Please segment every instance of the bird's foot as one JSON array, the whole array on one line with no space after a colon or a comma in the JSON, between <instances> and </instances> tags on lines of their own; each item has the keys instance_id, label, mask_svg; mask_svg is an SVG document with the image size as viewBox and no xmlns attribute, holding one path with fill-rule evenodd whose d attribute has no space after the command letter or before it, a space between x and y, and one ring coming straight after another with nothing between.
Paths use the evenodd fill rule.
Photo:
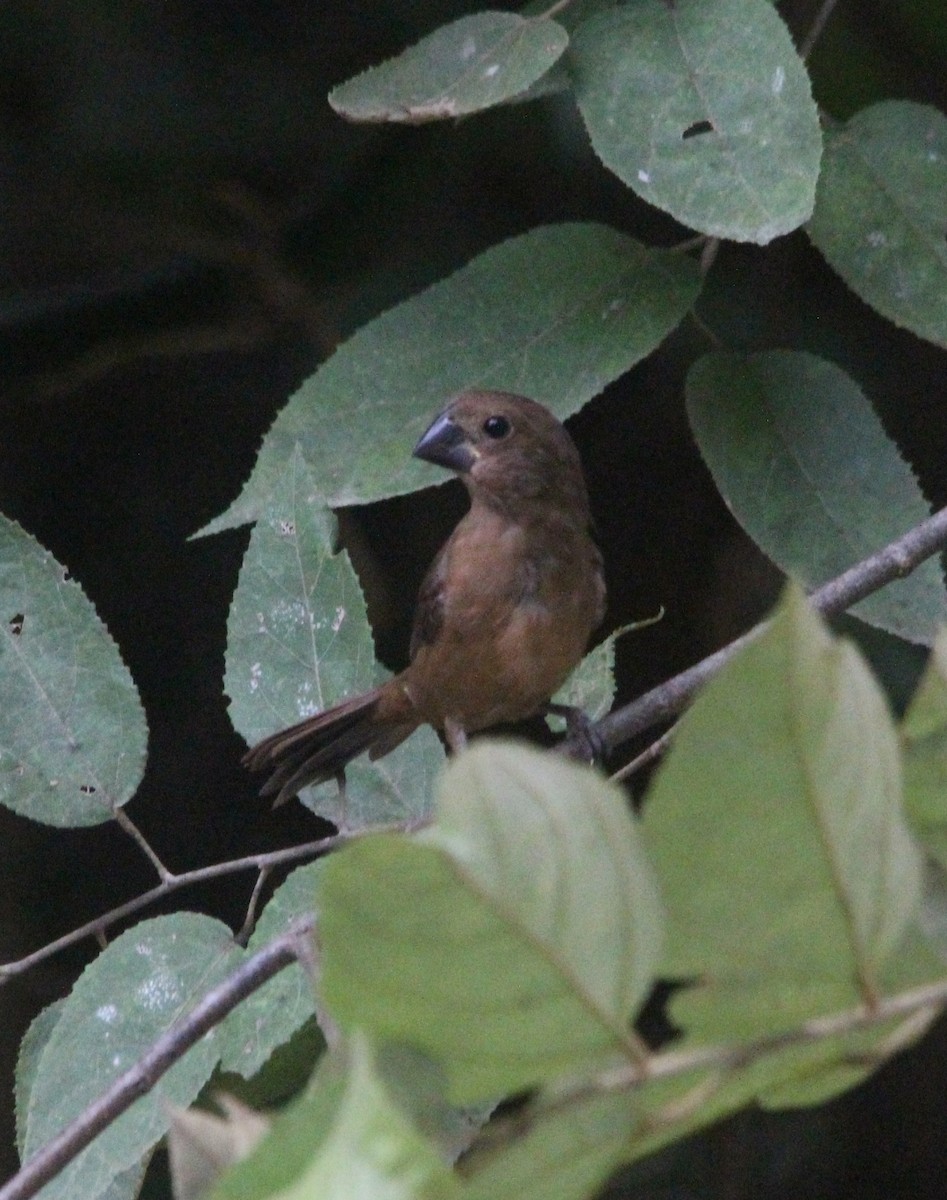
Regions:
<instances>
[{"instance_id":1,"label":"bird's foot","mask_svg":"<svg viewBox=\"0 0 947 1200\"><path fill-rule=\"evenodd\" d=\"M570 756L587 762L598 763L604 758L606 749L604 741L591 720L582 709L572 706L550 702L545 707L544 714L562 717L566 723L567 740L573 744L567 749Z\"/></svg>"}]
</instances>

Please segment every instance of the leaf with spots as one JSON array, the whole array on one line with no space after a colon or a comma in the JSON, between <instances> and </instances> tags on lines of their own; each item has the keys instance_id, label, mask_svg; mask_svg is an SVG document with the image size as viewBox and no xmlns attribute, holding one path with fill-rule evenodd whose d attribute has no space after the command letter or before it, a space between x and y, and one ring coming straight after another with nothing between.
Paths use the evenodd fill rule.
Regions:
<instances>
[{"instance_id":1,"label":"leaf with spots","mask_svg":"<svg viewBox=\"0 0 947 1200\"><path fill-rule=\"evenodd\" d=\"M889 101L865 108L844 125L827 131L825 158L808 233L817 248L860 298L890 320L943 347L947 347L947 117L933 107L904 101Z\"/></svg>"},{"instance_id":2,"label":"leaf with spots","mask_svg":"<svg viewBox=\"0 0 947 1200\"><path fill-rule=\"evenodd\" d=\"M86 826L104 822L136 792L143 773L148 729L135 685L112 638L82 590L59 563L16 523L0 517L0 738L0 803L29 818L59 827Z\"/></svg>"},{"instance_id":3,"label":"leaf with spots","mask_svg":"<svg viewBox=\"0 0 947 1200\"><path fill-rule=\"evenodd\" d=\"M806 70L779 15L766 0L638 0L591 17L576 30L568 57L578 102L594 148L606 166L643 199L670 213L681 223L713 236L764 244L802 224L812 213L821 152L819 121Z\"/></svg>"},{"instance_id":4,"label":"leaf with spots","mask_svg":"<svg viewBox=\"0 0 947 1200\"><path fill-rule=\"evenodd\" d=\"M113 941L83 973L65 1002L38 1058L31 1085L25 1121L24 1156L27 1160L110 1086L240 962L243 952L225 925L205 915L183 913L143 922ZM190 1105L211 1074L218 1059L217 1037L211 1032L188 1051L143 1098L114 1122L41 1193L46 1200L101 1196L122 1173L131 1171L170 1126L170 1106Z\"/></svg>"},{"instance_id":5,"label":"leaf with spots","mask_svg":"<svg viewBox=\"0 0 947 1200\"><path fill-rule=\"evenodd\" d=\"M374 686L378 681L373 644L360 585L345 551L334 552L335 520L322 498L298 446L288 461L251 536L229 616L225 685L234 726L250 743Z\"/></svg>"},{"instance_id":6,"label":"leaf with spots","mask_svg":"<svg viewBox=\"0 0 947 1200\"><path fill-rule=\"evenodd\" d=\"M298 446L251 536L230 613L225 684L234 725L249 743L375 686L386 674L374 658L374 646L359 582L345 550L333 552L334 518L321 498ZM376 764L362 759L348 768L346 795L342 797L334 780L304 791L302 798L308 808L342 828L353 829L379 823L421 818L429 811L434 776L444 758L440 743L431 730L423 728L391 755Z\"/></svg>"},{"instance_id":7,"label":"leaf with spots","mask_svg":"<svg viewBox=\"0 0 947 1200\"><path fill-rule=\"evenodd\" d=\"M564 52L569 39L562 27L546 17L525 18L509 12L483 12L467 16L442 27L391 60L370 69L333 89L328 98L334 110L351 121L418 123L466 115L509 100L522 93L547 72Z\"/></svg>"}]
</instances>

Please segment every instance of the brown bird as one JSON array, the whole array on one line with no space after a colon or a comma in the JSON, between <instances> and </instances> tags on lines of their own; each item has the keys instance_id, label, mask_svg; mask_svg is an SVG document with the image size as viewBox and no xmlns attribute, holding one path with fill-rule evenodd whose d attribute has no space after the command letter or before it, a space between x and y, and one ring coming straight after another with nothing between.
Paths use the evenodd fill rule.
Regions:
<instances>
[{"instance_id":1,"label":"brown bird","mask_svg":"<svg viewBox=\"0 0 947 1200\"><path fill-rule=\"evenodd\" d=\"M589 504L577 449L564 427L547 409L530 399L502 392L468 391L452 400L415 445L413 456L455 471L469 491L470 507L438 554L419 588L407 669L375 689L341 703L261 741L242 760L251 770L272 772L261 792L282 803L303 787L342 775L347 764L366 749L373 760L391 751L424 722L442 731L454 751L464 745L468 733L556 709L547 703L580 660L604 613L605 593L601 554L591 538Z\"/></svg>"}]
</instances>

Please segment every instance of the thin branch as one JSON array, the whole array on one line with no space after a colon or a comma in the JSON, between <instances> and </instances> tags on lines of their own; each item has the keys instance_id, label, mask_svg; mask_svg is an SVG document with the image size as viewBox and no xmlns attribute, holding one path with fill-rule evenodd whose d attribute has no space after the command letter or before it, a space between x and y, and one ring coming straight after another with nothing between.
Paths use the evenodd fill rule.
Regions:
<instances>
[{"instance_id":1,"label":"thin branch","mask_svg":"<svg viewBox=\"0 0 947 1200\"><path fill-rule=\"evenodd\" d=\"M707 240L703 248L699 262L700 273L702 278L706 278L710 271L715 261L721 246L720 238L712 237Z\"/></svg>"},{"instance_id":2,"label":"thin branch","mask_svg":"<svg viewBox=\"0 0 947 1200\"><path fill-rule=\"evenodd\" d=\"M812 592L809 598L815 609L826 616L835 616L897 579L905 577L947 544L947 511L945 507L901 537ZM763 622L729 644L625 706L606 716L593 728L607 753L656 725L677 715L703 686L733 657L767 628L769 622ZM564 753L579 756L582 748L569 737L560 746Z\"/></svg>"},{"instance_id":3,"label":"thin branch","mask_svg":"<svg viewBox=\"0 0 947 1200\"><path fill-rule=\"evenodd\" d=\"M619 782L628 778L661 756L670 744L677 727L677 722L671 728L667 730L653 742L643 751L610 776L612 782Z\"/></svg>"},{"instance_id":4,"label":"thin branch","mask_svg":"<svg viewBox=\"0 0 947 1200\"><path fill-rule=\"evenodd\" d=\"M168 870L150 844L122 807L115 807L113 811L113 816L120 828L132 838L154 867L160 880L164 883L173 878L173 873Z\"/></svg>"},{"instance_id":5,"label":"thin branch","mask_svg":"<svg viewBox=\"0 0 947 1200\"><path fill-rule=\"evenodd\" d=\"M318 856L354 839L370 833L403 831L415 827L407 823L391 823L336 834L322 839L277 851L259 854L208 866L168 877L152 889L108 911L19 960L0 965L0 986L59 952L89 937L96 937L112 925L179 889L245 870L269 871L282 865Z\"/></svg>"},{"instance_id":6,"label":"thin branch","mask_svg":"<svg viewBox=\"0 0 947 1200\"><path fill-rule=\"evenodd\" d=\"M297 948L300 938L312 929L311 917L274 940L250 958L222 983L210 991L179 1023L158 1039L144 1056L52 1140L39 1150L0 1191L0 1200L29 1200L84 1149L109 1125L143 1095L202 1037L242 1001L297 958Z\"/></svg>"},{"instance_id":7,"label":"thin branch","mask_svg":"<svg viewBox=\"0 0 947 1200\"><path fill-rule=\"evenodd\" d=\"M574 0L556 0L547 10L540 14L539 19L550 19L557 15L571 4Z\"/></svg>"},{"instance_id":8,"label":"thin branch","mask_svg":"<svg viewBox=\"0 0 947 1200\"><path fill-rule=\"evenodd\" d=\"M824 0L824 1L801 45L799 52L802 60L807 61L816 43L821 36L825 26L837 4L838 0Z\"/></svg>"},{"instance_id":9,"label":"thin branch","mask_svg":"<svg viewBox=\"0 0 947 1200\"><path fill-rule=\"evenodd\" d=\"M241 929L235 936L235 941L239 944L245 946L252 932L255 925L257 908L262 890L271 871L265 867L259 871L251 896Z\"/></svg>"},{"instance_id":10,"label":"thin branch","mask_svg":"<svg viewBox=\"0 0 947 1200\"><path fill-rule=\"evenodd\" d=\"M557 1091L553 1097L496 1120L484 1135L484 1154L494 1151L542 1118L561 1112L596 1096L631 1091L657 1080L681 1076L701 1069L717 1073L706 1089L707 1081L699 1081L694 1091L687 1092L684 1114L668 1113L669 1118L692 1115L695 1105L709 1098L729 1073L745 1068L765 1056L796 1046L820 1042L890 1022L898 1018L907 1018L887 1039L880 1043L877 1055L859 1056L858 1065L874 1067L921 1035L947 1004L947 977L855 1008L808 1020L794 1029L745 1042L729 1042L653 1054L644 1064L626 1064Z\"/></svg>"}]
</instances>

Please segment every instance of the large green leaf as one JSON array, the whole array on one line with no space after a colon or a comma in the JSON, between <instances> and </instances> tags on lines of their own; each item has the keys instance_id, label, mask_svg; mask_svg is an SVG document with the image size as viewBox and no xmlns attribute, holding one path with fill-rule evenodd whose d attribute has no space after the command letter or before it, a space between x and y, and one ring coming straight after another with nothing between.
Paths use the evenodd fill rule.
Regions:
<instances>
[{"instance_id":1,"label":"large green leaf","mask_svg":"<svg viewBox=\"0 0 947 1200\"><path fill-rule=\"evenodd\" d=\"M655 884L622 792L589 769L531 749L504 743L480 742L449 764L442 782L435 825L414 839L389 835L369 837L331 857L320 893L324 993L335 1018L345 1027L364 1027L380 1038L408 1042L429 1052L446 1068L453 1098L463 1101L494 1096L567 1073L592 1070L615 1057L634 1053L629 1024L651 983L658 949L660 916Z\"/></svg>"},{"instance_id":2,"label":"large green leaf","mask_svg":"<svg viewBox=\"0 0 947 1200\"><path fill-rule=\"evenodd\" d=\"M526 18L510 12L480 12L441 27L402 54L332 89L328 102L341 115L353 121L417 123L466 115L506 101L525 91L553 65L564 51L569 39L561 26L546 18Z\"/></svg>"},{"instance_id":3,"label":"large green leaf","mask_svg":"<svg viewBox=\"0 0 947 1200\"><path fill-rule=\"evenodd\" d=\"M359 581L345 551L334 552L335 520L322 499L298 447L289 459L253 531L229 615L226 682L234 726L251 742L374 686L385 674L374 659L374 647ZM381 763L357 762L348 772L344 799L334 781L303 793L307 807L342 828L353 829L376 823L417 819L429 812L434 775L443 760L443 750L432 730L423 729Z\"/></svg>"},{"instance_id":4,"label":"large green leaf","mask_svg":"<svg viewBox=\"0 0 947 1200\"><path fill-rule=\"evenodd\" d=\"M827 131L825 158L817 192L816 206L807 232L834 269L862 299L888 319L941 346L947 346L947 117L932 107L904 101L887 101L858 112L846 125Z\"/></svg>"},{"instance_id":5,"label":"large green leaf","mask_svg":"<svg viewBox=\"0 0 947 1200\"><path fill-rule=\"evenodd\" d=\"M594 16L576 30L570 53L578 102L594 148L608 168L645 200L669 212L681 223L715 236L764 244L802 224L812 212L821 148L818 118L805 68L782 21L767 0L642 0Z\"/></svg>"},{"instance_id":6,"label":"large green leaf","mask_svg":"<svg viewBox=\"0 0 947 1200\"><path fill-rule=\"evenodd\" d=\"M0 517L0 746L0 803L35 820L61 827L94 825L106 820L135 793L143 774L148 730L135 686L109 633L79 586L55 559L15 523Z\"/></svg>"},{"instance_id":7,"label":"large green leaf","mask_svg":"<svg viewBox=\"0 0 947 1200\"><path fill-rule=\"evenodd\" d=\"M903 820L897 741L882 693L853 644L832 640L794 585L766 633L729 664L707 688L681 723L672 751L646 802L644 832L666 894L670 918L666 974L701 981L674 1001L674 1016L691 1036L728 1040L778 1033L816 1015L870 1001L880 993L883 969L917 912L921 883L921 859Z\"/></svg>"},{"instance_id":8,"label":"large green leaf","mask_svg":"<svg viewBox=\"0 0 947 1200\"><path fill-rule=\"evenodd\" d=\"M693 366L687 378L687 407L692 429L721 494L742 526L776 564L808 585L820 584L897 538L931 514L914 476L859 388L841 369L806 352L772 351L748 356L722 352L707 355ZM929 642L947 614L947 595L940 566L933 558L910 575L857 604L852 611L864 620L915 642Z\"/></svg>"},{"instance_id":9,"label":"large green leaf","mask_svg":"<svg viewBox=\"0 0 947 1200\"><path fill-rule=\"evenodd\" d=\"M224 924L199 914L181 913L144 922L121 935L87 968L69 995L41 1052L29 1092L23 1153L27 1159L95 1100L238 963L243 953ZM45 1200L99 1197L121 1173L132 1170L169 1127L168 1102L181 1106L191 1103L210 1076L218 1057L216 1037L210 1033L187 1052L151 1091L114 1122L43 1190Z\"/></svg>"},{"instance_id":10,"label":"large green leaf","mask_svg":"<svg viewBox=\"0 0 947 1200\"><path fill-rule=\"evenodd\" d=\"M253 474L235 504L203 531L215 532L259 519L298 443L321 493L334 506L372 501L439 482L443 476L409 456L418 437L451 395L468 387L486 386L524 393L548 405L562 418L572 413L656 347L684 316L696 297L700 282L695 264L681 255L648 249L615 230L597 224L562 224L542 227L491 248L460 271L367 324L347 342L297 392L268 433Z\"/></svg>"}]
</instances>

